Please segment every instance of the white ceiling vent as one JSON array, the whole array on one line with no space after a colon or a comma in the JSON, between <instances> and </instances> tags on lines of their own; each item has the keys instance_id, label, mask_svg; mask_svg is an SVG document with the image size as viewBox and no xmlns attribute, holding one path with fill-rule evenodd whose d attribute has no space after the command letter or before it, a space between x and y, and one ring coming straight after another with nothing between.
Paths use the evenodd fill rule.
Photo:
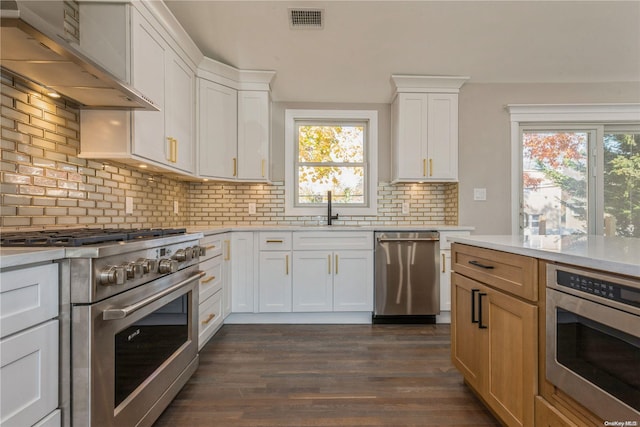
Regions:
<instances>
[{"instance_id":1,"label":"white ceiling vent","mask_svg":"<svg viewBox=\"0 0 640 427\"><path fill-rule=\"evenodd\" d=\"M289 9L289 21L291 29L323 29L323 21L324 9L299 8Z\"/></svg>"}]
</instances>

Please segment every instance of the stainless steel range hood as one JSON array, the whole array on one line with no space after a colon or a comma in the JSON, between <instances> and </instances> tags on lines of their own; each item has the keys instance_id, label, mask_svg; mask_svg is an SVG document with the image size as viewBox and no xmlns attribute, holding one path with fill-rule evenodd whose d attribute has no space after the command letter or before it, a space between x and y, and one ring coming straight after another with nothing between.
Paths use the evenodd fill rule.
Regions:
<instances>
[{"instance_id":1,"label":"stainless steel range hood","mask_svg":"<svg viewBox=\"0 0 640 427\"><path fill-rule=\"evenodd\" d=\"M126 109L159 110L152 101L126 83L115 77L102 66L85 54L77 47L62 36L63 16L59 17L60 25L52 24L49 16L34 12L31 7L38 3L43 4L47 11L53 6L58 6L60 14L64 14L62 1L32 2L2 0L0 8L0 66L26 81L51 89L79 104L80 108L105 109Z\"/></svg>"}]
</instances>

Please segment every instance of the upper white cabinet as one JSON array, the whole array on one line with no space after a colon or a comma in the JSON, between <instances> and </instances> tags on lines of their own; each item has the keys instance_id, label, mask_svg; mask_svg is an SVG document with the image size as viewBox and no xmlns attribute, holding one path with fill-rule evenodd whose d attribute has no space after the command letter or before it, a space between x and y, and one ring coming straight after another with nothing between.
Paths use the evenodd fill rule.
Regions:
<instances>
[{"instance_id":1,"label":"upper white cabinet","mask_svg":"<svg viewBox=\"0 0 640 427\"><path fill-rule=\"evenodd\" d=\"M81 113L81 148L80 157L87 158L112 159L133 164L144 163L167 171L190 174L195 173L195 65L189 65L190 60L166 31L149 11L129 6L130 10L130 56L129 65L132 85L159 107L160 111L137 111L133 112L88 110Z\"/></svg>"},{"instance_id":2,"label":"upper white cabinet","mask_svg":"<svg viewBox=\"0 0 640 427\"><path fill-rule=\"evenodd\" d=\"M198 175L204 178L238 181L265 182L269 181L270 159L270 131L271 109L269 85L275 73L266 71L250 71L238 70L212 60L205 58L198 68L198 140L197 144L198 162Z\"/></svg>"},{"instance_id":3,"label":"upper white cabinet","mask_svg":"<svg viewBox=\"0 0 640 427\"><path fill-rule=\"evenodd\" d=\"M467 78L463 77L399 76L391 76L396 86L396 93L392 105L392 172L393 182L458 181L458 96L459 88Z\"/></svg>"}]
</instances>

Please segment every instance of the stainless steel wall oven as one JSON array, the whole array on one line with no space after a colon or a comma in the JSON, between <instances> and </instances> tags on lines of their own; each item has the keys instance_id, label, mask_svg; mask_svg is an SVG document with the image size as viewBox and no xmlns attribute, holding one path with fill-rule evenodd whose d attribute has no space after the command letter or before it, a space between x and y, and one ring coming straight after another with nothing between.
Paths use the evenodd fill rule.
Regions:
<instances>
[{"instance_id":1,"label":"stainless steel wall oven","mask_svg":"<svg viewBox=\"0 0 640 427\"><path fill-rule=\"evenodd\" d=\"M584 406L606 421L640 421L640 281L566 266L548 264L547 268L546 357L546 375L548 380Z\"/></svg>"}]
</instances>

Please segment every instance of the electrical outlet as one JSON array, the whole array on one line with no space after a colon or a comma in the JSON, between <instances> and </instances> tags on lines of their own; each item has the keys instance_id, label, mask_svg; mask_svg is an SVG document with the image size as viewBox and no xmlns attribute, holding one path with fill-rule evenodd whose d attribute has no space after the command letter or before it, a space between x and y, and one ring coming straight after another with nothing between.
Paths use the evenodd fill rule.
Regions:
<instances>
[{"instance_id":1,"label":"electrical outlet","mask_svg":"<svg viewBox=\"0 0 640 427\"><path fill-rule=\"evenodd\" d=\"M403 201L402 204L402 214L409 214L410 208L410 203L407 201Z\"/></svg>"},{"instance_id":2,"label":"electrical outlet","mask_svg":"<svg viewBox=\"0 0 640 427\"><path fill-rule=\"evenodd\" d=\"M474 201L486 201L487 193L486 188L474 188Z\"/></svg>"},{"instance_id":3,"label":"electrical outlet","mask_svg":"<svg viewBox=\"0 0 640 427\"><path fill-rule=\"evenodd\" d=\"M251 215L255 215L256 213L256 203L254 202L250 202L248 205L248 213Z\"/></svg>"},{"instance_id":4,"label":"electrical outlet","mask_svg":"<svg viewBox=\"0 0 640 427\"><path fill-rule=\"evenodd\" d=\"M128 215L132 215L133 213L133 198L129 196L128 195L125 199L125 214Z\"/></svg>"},{"instance_id":5,"label":"electrical outlet","mask_svg":"<svg viewBox=\"0 0 640 427\"><path fill-rule=\"evenodd\" d=\"M173 213L177 215L179 212L179 203L177 200L173 202Z\"/></svg>"}]
</instances>

